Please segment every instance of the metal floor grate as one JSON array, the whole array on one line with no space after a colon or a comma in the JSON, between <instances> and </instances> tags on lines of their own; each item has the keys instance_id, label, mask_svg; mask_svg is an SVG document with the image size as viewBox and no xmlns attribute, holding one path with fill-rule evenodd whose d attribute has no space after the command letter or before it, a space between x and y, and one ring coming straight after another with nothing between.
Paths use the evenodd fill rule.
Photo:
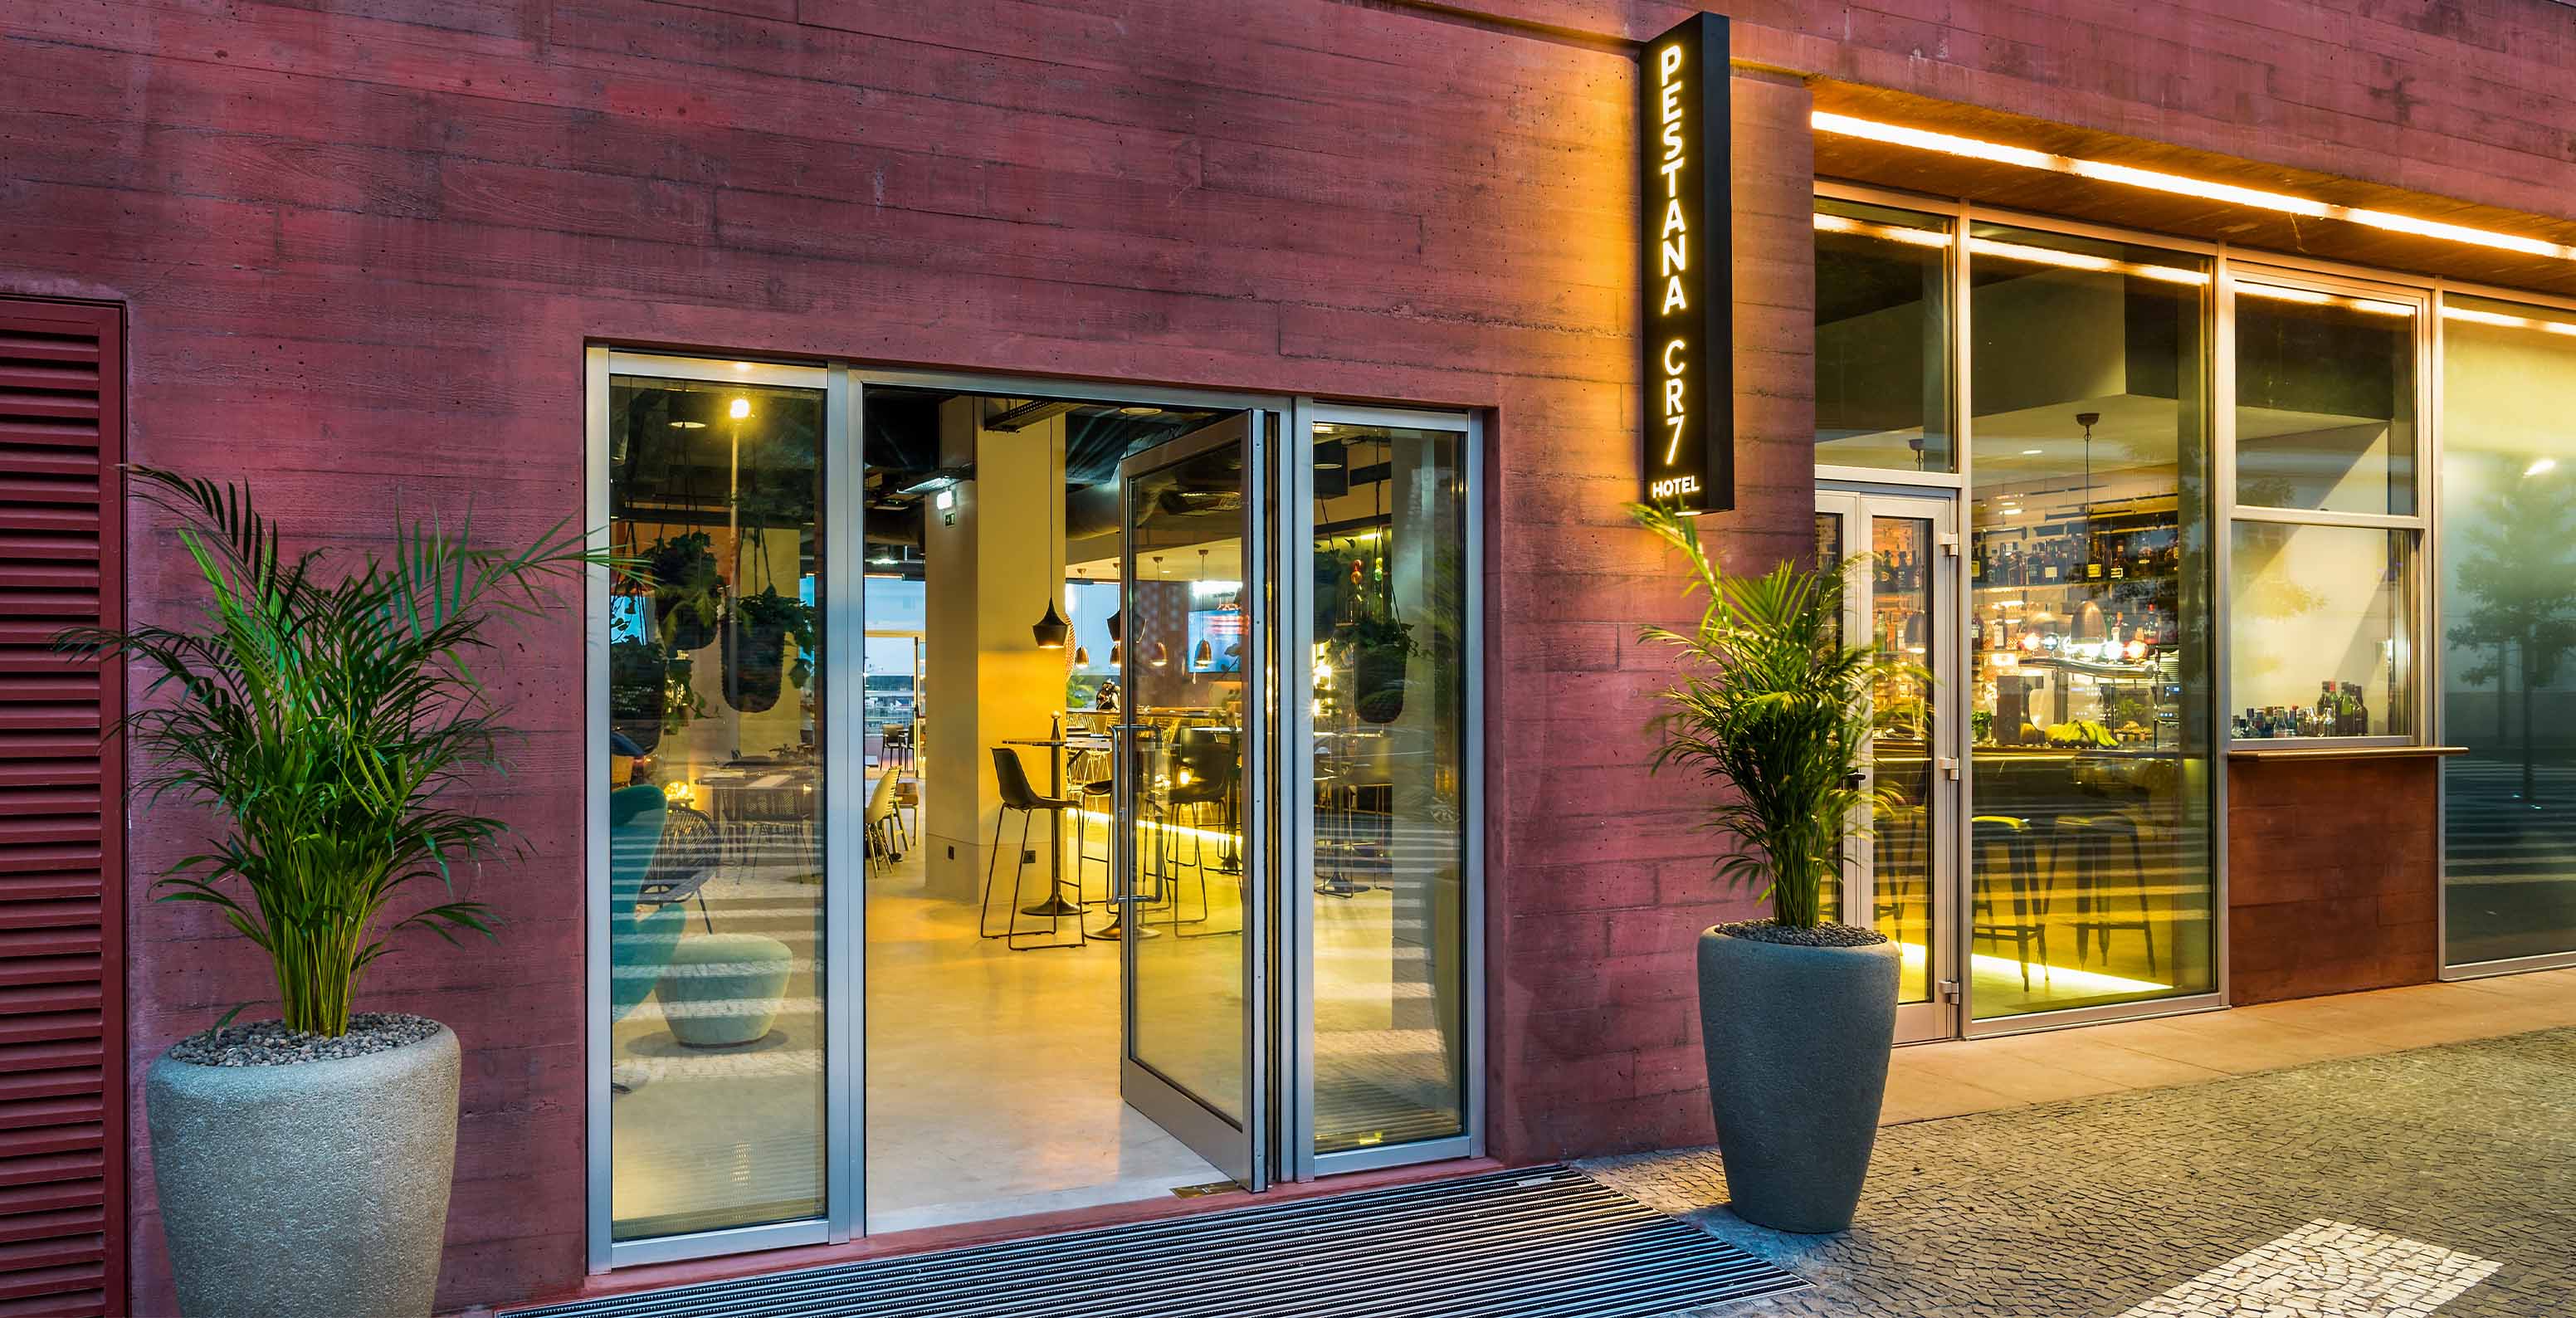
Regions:
<instances>
[{"instance_id":1,"label":"metal floor grate","mask_svg":"<svg viewBox=\"0 0 2576 1318\"><path fill-rule=\"evenodd\" d=\"M1799 1288L1799 1279L1684 1222L1664 1216L1564 1166L1549 1166L914 1255L515 1311L511 1318L980 1318L1039 1314L1065 1318L1644 1318Z\"/></svg>"}]
</instances>

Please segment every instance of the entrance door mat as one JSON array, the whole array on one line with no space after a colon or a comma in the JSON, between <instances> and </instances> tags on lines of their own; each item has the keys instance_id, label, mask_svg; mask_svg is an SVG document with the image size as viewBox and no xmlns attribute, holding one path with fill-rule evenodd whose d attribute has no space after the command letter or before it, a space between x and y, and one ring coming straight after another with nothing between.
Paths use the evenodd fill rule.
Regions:
<instances>
[{"instance_id":1,"label":"entrance door mat","mask_svg":"<svg viewBox=\"0 0 2576 1318\"><path fill-rule=\"evenodd\" d=\"M1798 1278L1558 1164L1071 1233L597 1299L515 1312L517 1318L995 1318L1006 1315L1104 1318L1646 1318L1800 1288Z\"/></svg>"}]
</instances>

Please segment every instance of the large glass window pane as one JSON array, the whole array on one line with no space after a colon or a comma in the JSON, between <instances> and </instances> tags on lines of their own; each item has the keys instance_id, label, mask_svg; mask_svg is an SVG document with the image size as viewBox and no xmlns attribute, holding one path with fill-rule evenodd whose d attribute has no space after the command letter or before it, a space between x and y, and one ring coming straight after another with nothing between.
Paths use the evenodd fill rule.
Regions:
<instances>
[{"instance_id":1,"label":"large glass window pane","mask_svg":"<svg viewBox=\"0 0 2576 1318\"><path fill-rule=\"evenodd\" d=\"M1946 698L1931 682L1883 681L1872 694L1871 776L1883 799L1873 808L1874 834L1868 839L1873 890L1870 925L1899 944L1906 959L1899 987L1899 1003L1930 1002L1933 992L1933 940L1935 820L1932 813L1935 777L1934 702ZM1926 518L1877 515L1870 518L1872 570L1870 641L1881 653L1899 655L1928 668L1938 661L1930 651L1938 609L1948 602L1934 598L1934 523Z\"/></svg>"},{"instance_id":2,"label":"large glass window pane","mask_svg":"<svg viewBox=\"0 0 2576 1318\"><path fill-rule=\"evenodd\" d=\"M817 1217L824 1212L821 802L824 767L815 755L822 653L817 621L819 457L825 403L821 391L619 376L610 383L610 541L639 564L614 590L610 614L610 895L613 1238L623 1240Z\"/></svg>"},{"instance_id":3,"label":"large glass window pane","mask_svg":"<svg viewBox=\"0 0 2576 1318\"><path fill-rule=\"evenodd\" d=\"M2411 566L2413 531L2240 520L2235 526L2230 563L2232 735L2238 738L2404 736L2412 734Z\"/></svg>"},{"instance_id":4,"label":"large glass window pane","mask_svg":"<svg viewBox=\"0 0 2576 1318\"><path fill-rule=\"evenodd\" d=\"M2241 504L2287 509L2405 515L2414 513L2416 307L2410 303L2334 295L2304 289L2238 281L2235 289L2236 497Z\"/></svg>"},{"instance_id":5,"label":"large glass window pane","mask_svg":"<svg viewBox=\"0 0 2576 1318\"><path fill-rule=\"evenodd\" d=\"M1464 434L1444 430L1317 424L1314 451L1314 917L1314 1112L1316 1152L1325 1153L1462 1134L1465 1129L1466 691Z\"/></svg>"},{"instance_id":6,"label":"large glass window pane","mask_svg":"<svg viewBox=\"0 0 2576 1318\"><path fill-rule=\"evenodd\" d=\"M2470 752L2445 761L2447 959L2459 964L2576 950L2576 426L2576 313L2453 297L2445 302L2440 547L2444 636L2442 739Z\"/></svg>"},{"instance_id":7,"label":"large glass window pane","mask_svg":"<svg viewBox=\"0 0 2576 1318\"><path fill-rule=\"evenodd\" d=\"M1816 455L1818 464L1944 472L1956 469L1950 422L1950 236L1945 218L1820 198L1815 212L1815 321Z\"/></svg>"},{"instance_id":8,"label":"large glass window pane","mask_svg":"<svg viewBox=\"0 0 2576 1318\"><path fill-rule=\"evenodd\" d=\"M2199 258L2150 248L1980 225L1971 233L1973 462L1970 643L1973 816L1970 831L1973 1002L1979 1019L2211 990L2214 984L2211 912L2208 422L2205 360L2209 273Z\"/></svg>"}]
</instances>

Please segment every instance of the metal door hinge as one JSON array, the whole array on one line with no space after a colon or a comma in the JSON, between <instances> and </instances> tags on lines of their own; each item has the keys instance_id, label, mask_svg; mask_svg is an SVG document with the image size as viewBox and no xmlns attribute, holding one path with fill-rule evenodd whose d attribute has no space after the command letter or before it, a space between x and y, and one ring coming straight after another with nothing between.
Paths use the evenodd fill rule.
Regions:
<instances>
[{"instance_id":1,"label":"metal door hinge","mask_svg":"<svg viewBox=\"0 0 2576 1318\"><path fill-rule=\"evenodd\" d=\"M1940 533L1937 538L1946 557L1958 557L1961 551L1959 536L1955 533Z\"/></svg>"},{"instance_id":2,"label":"metal door hinge","mask_svg":"<svg viewBox=\"0 0 2576 1318\"><path fill-rule=\"evenodd\" d=\"M1955 757L1949 756L1942 756L1937 758L1937 767L1947 778L1954 781L1959 780L1961 776L1959 760Z\"/></svg>"},{"instance_id":3,"label":"metal door hinge","mask_svg":"<svg viewBox=\"0 0 2576 1318\"><path fill-rule=\"evenodd\" d=\"M1939 997L1944 1001L1955 1002L1959 1000L1961 991L1961 982L1956 980L1941 980L1937 987Z\"/></svg>"}]
</instances>

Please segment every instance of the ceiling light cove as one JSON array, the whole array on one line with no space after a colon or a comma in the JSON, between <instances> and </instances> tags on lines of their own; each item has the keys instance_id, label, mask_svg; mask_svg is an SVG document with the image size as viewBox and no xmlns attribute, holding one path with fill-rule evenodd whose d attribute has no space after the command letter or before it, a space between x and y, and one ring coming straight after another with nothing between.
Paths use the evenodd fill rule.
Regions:
<instances>
[{"instance_id":1,"label":"ceiling light cove","mask_svg":"<svg viewBox=\"0 0 2576 1318\"><path fill-rule=\"evenodd\" d=\"M2222 202L2310 218L2332 219L2433 239L2519 252L2559 260L2576 261L2576 247L2530 236L2505 233L2184 176L2105 161L2080 158L1818 110L1811 115L1814 128L1820 132Z\"/></svg>"}]
</instances>

